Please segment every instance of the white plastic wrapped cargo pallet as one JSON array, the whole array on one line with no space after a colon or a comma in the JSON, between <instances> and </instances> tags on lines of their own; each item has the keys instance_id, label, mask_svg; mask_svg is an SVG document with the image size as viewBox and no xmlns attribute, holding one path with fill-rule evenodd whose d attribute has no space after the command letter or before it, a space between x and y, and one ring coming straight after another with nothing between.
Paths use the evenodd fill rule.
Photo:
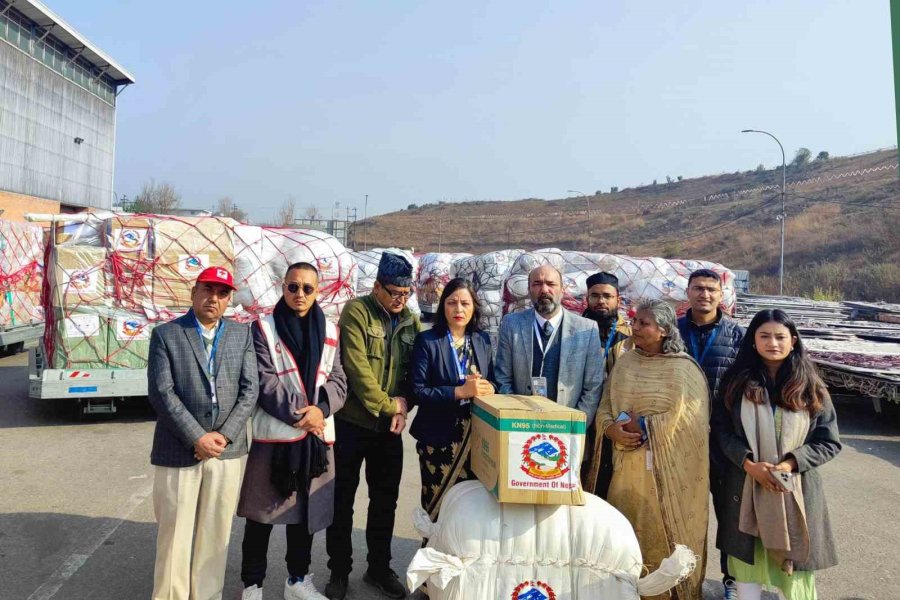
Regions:
<instances>
[{"instance_id":1,"label":"white plastic wrapped cargo pallet","mask_svg":"<svg viewBox=\"0 0 900 600\"><path fill-rule=\"evenodd\" d=\"M451 270L453 262L473 256L467 253L426 253L419 258L419 266L416 292L419 305L422 311L432 313L436 311L442 293L444 288L451 278Z\"/></svg>"},{"instance_id":2,"label":"white plastic wrapped cargo pallet","mask_svg":"<svg viewBox=\"0 0 900 600\"><path fill-rule=\"evenodd\" d=\"M357 269L351 253L333 236L320 231L238 225L233 228L235 259L235 280L239 290L235 292L234 303L241 306L244 310L254 314L271 310L282 296L281 284L288 266L298 262L308 262L319 270L319 302L329 319L336 321L344 305L355 296Z\"/></svg>"},{"instance_id":3,"label":"white plastic wrapped cargo pallet","mask_svg":"<svg viewBox=\"0 0 900 600\"><path fill-rule=\"evenodd\" d=\"M356 296L362 296L371 293L377 277L378 266L383 253L387 252L404 256L413 266L413 283L417 282L418 274L418 258L408 251L397 248L376 248L376 249L360 252L350 252L356 263L358 270L356 289ZM421 314L415 289L413 289L407 305L416 316Z\"/></svg>"},{"instance_id":4,"label":"white plastic wrapped cargo pallet","mask_svg":"<svg viewBox=\"0 0 900 600\"><path fill-rule=\"evenodd\" d=\"M549 264L562 271L564 293L562 303L565 308L580 313L586 308L587 277L601 271L611 272L619 278L622 301L621 310L626 310L636 301L642 298L661 299L672 303L680 314L687 309L687 284L690 273L702 268L714 270L722 279L723 296L722 307L728 314L733 313L736 301L734 273L722 265L707 261L667 259L655 257L639 258L608 254L593 254L553 249L544 249L520 255L507 275L503 291L503 310L504 314L528 308L531 304L528 289L528 273L538 265Z\"/></svg>"},{"instance_id":5,"label":"white plastic wrapped cargo pallet","mask_svg":"<svg viewBox=\"0 0 900 600\"><path fill-rule=\"evenodd\" d=\"M43 332L44 314L41 303L41 295L44 273L44 254L43 233L40 226L4 220L0 220L0 346L4 349L14 348L19 349L26 343L31 343L38 339Z\"/></svg>"},{"instance_id":6,"label":"white plastic wrapped cargo pallet","mask_svg":"<svg viewBox=\"0 0 900 600\"><path fill-rule=\"evenodd\" d=\"M503 313L502 294L503 283L509 270L515 261L524 251L513 249L496 251L455 260L450 271L451 278L460 277L471 281L482 306L481 328L487 332L495 342L498 330Z\"/></svg>"},{"instance_id":7,"label":"white plastic wrapped cargo pallet","mask_svg":"<svg viewBox=\"0 0 900 600\"><path fill-rule=\"evenodd\" d=\"M408 569L407 582L412 590L427 582L430 600L506 600L510 599L541 600L593 600L598 599L639 600L639 596L653 596L664 593L690 574L698 563L696 556L686 547L678 546L657 571L641 579L643 562L639 544L631 525L621 513L598 497L587 493L585 506L530 505L498 503L478 480L456 484L447 494L436 524L431 523L424 511L418 510L414 519L418 532L429 540L427 546L416 553Z\"/></svg>"}]
</instances>

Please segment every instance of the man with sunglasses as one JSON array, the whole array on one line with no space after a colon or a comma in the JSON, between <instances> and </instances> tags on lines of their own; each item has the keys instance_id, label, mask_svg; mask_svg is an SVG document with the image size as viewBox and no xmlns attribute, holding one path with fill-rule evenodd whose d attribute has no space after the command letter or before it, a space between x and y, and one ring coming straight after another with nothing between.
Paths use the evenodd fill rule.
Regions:
<instances>
[{"instance_id":1,"label":"man with sunglasses","mask_svg":"<svg viewBox=\"0 0 900 600\"><path fill-rule=\"evenodd\" d=\"M289 600L325 600L314 586L309 570L314 533L331 525L334 510L335 464L327 445L334 442L333 415L342 408L346 398L347 382L341 365L338 330L326 317L317 300L319 289L318 269L310 263L300 262L288 266L282 287L283 295L270 315L262 316L252 328L260 382L258 402L253 417L253 444L249 452L237 514L246 518L242 548L241 578L244 585L242 600L262 600L270 534L275 524L286 525L288 577L284 586L284 599Z\"/></svg>"},{"instance_id":2,"label":"man with sunglasses","mask_svg":"<svg viewBox=\"0 0 900 600\"><path fill-rule=\"evenodd\" d=\"M342 361L349 388L346 404L335 417L336 433L335 453L336 469L335 513L333 522L327 531L327 547L331 577L324 594L331 599L343 599L347 591L349 574L352 568L352 547L353 505L360 478L360 471L364 462L369 501L366 534L368 550L368 568L362 580L391 598L405 598L408 592L390 566L392 537L403 462L401 434L405 427L408 408L409 364L414 340L421 327L418 319L405 304L411 292L413 269L406 257L386 252L381 257L372 294L350 301L344 308L340 317Z\"/></svg>"}]
</instances>

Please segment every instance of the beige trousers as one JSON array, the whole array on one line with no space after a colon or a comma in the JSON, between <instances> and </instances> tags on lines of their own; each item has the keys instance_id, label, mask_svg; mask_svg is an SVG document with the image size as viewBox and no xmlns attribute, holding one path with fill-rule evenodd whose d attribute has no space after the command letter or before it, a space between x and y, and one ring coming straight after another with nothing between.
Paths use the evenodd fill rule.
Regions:
<instances>
[{"instance_id":1,"label":"beige trousers","mask_svg":"<svg viewBox=\"0 0 900 600\"><path fill-rule=\"evenodd\" d=\"M158 525L153 600L220 600L223 592L228 547L232 523L238 500L245 458L223 460L215 459L206 460L194 466L181 468L156 467L153 492L154 510Z\"/></svg>"}]
</instances>

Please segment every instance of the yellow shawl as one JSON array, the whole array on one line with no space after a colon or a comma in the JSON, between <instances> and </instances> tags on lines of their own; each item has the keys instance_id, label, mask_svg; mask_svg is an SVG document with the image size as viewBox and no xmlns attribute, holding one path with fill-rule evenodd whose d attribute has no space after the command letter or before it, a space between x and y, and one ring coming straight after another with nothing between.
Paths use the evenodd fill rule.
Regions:
<instances>
[{"instance_id":1,"label":"yellow shawl","mask_svg":"<svg viewBox=\"0 0 900 600\"><path fill-rule=\"evenodd\" d=\"M651 355L635 350L621 355L605 387L596 419L597 441L593 460L588 476L587 489L594 489L599 468L602 445L599 438L620 412L630 410L646 418L649 441L634 452L615 447L613 457L614 472L608 500L632 522L639 540L646 567L651 571L680 544L688 546L701 559L690 577L676 587L679 600L698 600L702 597L708 520L709 468L709 424L710 406L707 381L699 366L686 354Z\"/></svg>"}]
</instances>

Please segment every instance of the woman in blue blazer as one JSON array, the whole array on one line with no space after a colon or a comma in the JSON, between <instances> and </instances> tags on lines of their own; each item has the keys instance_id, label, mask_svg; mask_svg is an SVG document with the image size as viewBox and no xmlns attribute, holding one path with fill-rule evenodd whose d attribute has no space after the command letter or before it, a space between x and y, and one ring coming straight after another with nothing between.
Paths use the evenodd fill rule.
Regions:
<instances>
[{"instance_id":1,"label":"woman in blue blazer","mask_svg":"<svg viewBox=\"0 0 900 600\"><path fill-rule=\"evenodd\" d=\"M480 305L470 281L459 278L449 281L441 296L432 329L418 334L414 344L411 365L413 400L418 409L409 433L417 440L416 447L419 457L422 484L421 503L432 519L436 519L445 492L456 483L473 478L470 466L470 410L472 397L494 394L492 349L488 335L479 330Z\"/></svg>"}]
</instances>

